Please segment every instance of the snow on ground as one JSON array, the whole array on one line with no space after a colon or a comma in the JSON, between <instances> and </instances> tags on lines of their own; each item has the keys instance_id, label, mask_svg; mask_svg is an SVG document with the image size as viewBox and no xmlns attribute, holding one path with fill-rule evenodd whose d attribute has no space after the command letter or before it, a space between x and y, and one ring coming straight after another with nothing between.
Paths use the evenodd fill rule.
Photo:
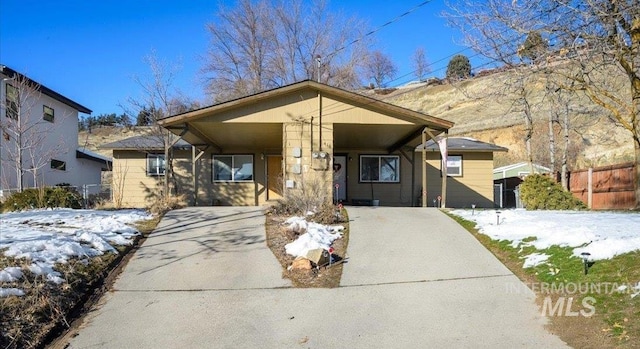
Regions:
<instances>
[{"instance_id":1,"label":"snow on ground","mask_svg":"<svg viewBox=\"0 0 640 349\"><path fill-rule=\"evenodd\" d=\"M72 258L85 259L111 252L117 253L115 245L130 245L139 233L131 224L137 221L153 218L147 213L140 210L101 211L96 210L48 209L50 210L37 210L0 214L0 252L6 256L29 259L32 263L26 269L38 275L44 275L48 281L59 284L65 281L54 268L56 263L65 263ZM0 271L0 298L12 295L24 295L24 290L2 287L3 283L14 282L22 277L23 269L18 266L10 266Z\"/></svg>"},{"instance_id":2,"label":"snow on ground","mask_svg":"<svg viewBox=\"0 0 640 349\"><path fill-rule=\"evenodd\" d=\"M531 245L540 250L548 248L553 245L573 247L573 254L578 257L584 252L589 252L592 260L610 259L615 256L636 250L640 250L640 213L579 211L528 211L521 209L499 211L499 224L497 224L498 214L493 210L453 210L451 213L477 223L479 231L495 240L507 240L512 241L512 246ZM543 257L527 255L528 266L534 266L545 261ZM536 237L534 241L522 242L528 237Z\"/></svg>"},{"instance_id":3,"label":"snow on ground","mask_svg":"<svg viewBox=\"0 0 640 349\"><path fill-rule=\"evenodd\" d=\"M299 236L296 240L284 246L287 254L297 257L299 256L306 257L309 251L315 249L321 249L328 250L334 240L342 237L343 226L329 226L311 222L307 222L304 217L291 217L284 223L288 225L288 229L298 232L306 231Z\"/></svg>"}]
</instances>

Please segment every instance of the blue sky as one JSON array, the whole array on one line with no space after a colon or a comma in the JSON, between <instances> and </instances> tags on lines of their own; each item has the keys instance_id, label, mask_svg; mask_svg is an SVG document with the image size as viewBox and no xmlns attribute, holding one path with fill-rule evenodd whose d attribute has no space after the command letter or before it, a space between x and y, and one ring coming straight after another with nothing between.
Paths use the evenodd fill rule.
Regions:
<instances>
[{"instance_id":1,"label":"blue sky","mask_svg":"<svg viewBox=\"0 0 640 349\"><path fill-rule=\"evenodd\" d=\"M181 68L174 84L185 96L204 101L203 86L198 78L208 46L209 37L205 27L218 8L219 1L191 0L187 1L151 0L108 0L98 1L76 0L47 1L33 0L0 0L0 63L21 72L92 110L94 115L105 113L122 113L123 109L118 105L126 104L127 98L140 96L140 89L133 80L134 76L145 77L150 71L142 59L154 51L161 60L180 63ZM377 32L375 48L387 53L398 66L398 76L412 72L410 58L417 47L423 46L430 62L446 59L433 67L435 75L442 76L451 55L465 48L456 44L459 34L446 26L446 22L440 15L444 7L443 0L434 0ZM380 26L421 3L421 0L403 1L334 1L330 3L331 9L366 20L373 29ZM412 77L405 77L398 82L408 82Z\"/></svg>"}]
</instances>

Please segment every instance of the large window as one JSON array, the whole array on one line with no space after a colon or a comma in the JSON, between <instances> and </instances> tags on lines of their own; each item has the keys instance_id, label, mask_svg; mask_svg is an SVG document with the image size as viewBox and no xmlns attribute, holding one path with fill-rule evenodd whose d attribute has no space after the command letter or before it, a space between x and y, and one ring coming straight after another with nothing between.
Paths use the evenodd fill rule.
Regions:
<instances>
[{"instance_id":1,"label":"large window","mask_svg":"<svg viewBox=\"0 0 640 349\"><path fill-rule=\"evenodd\" d=\"M213 155L213 181L253 181L253 155Z\"/></svg>"},{"instance_id":2,"label":"large window","mask_svg":"<svg viewBox=\"0 0 640 349\"><path fill-rule=\"evenodd\" d=\"M66 163L63 161L58 160L54 159L51 159L50 164L51 168L54 169L64 171L66 170Z\"/></svg>"},{"instance_id":3,"label":"large window","mask_svg":"<svg viewBox=\"0 0 640 349\"><path fill-rule=\"evenodd\" d=\"M447 158L446 164L447 170L447 176L455 177L459 177L462 176L462 156L460 155L448 155Z\"/></svg>"},{"instance_id":4,"label":"large window","mask_svg":"<svg viewBox=\"0 0 640 349\"><path fill-rule=\"evenodd\" d=\"M399 156L388 156L366 155L362 155L360 158L360 182L373 182L396 183L400 181L400 161Z\"/></svg>"},{"instance_id":5,"label":"large window","mask_svg":"<svg viewBox=\"0 0 640 349\"><path fill-rule=\"evenodd\" d=\"M19 94L18 89L13 86L9 84L6 84L6 107L5 116L15 120L19 119L18 118L18 110Z\"/></svg>"},{"instance_id":6,"label":"large window","mask_svg":"<svg viewBox=\"0 0 640 349\"><path fill-rule=\"evenodd\" d=\"M43 119L50 122L54 122L54 109L45 105L43 105Z\"/></svg>"},{"instance_id":7,"label":"large window","mask_svg":"<svg viewBox=\"0 0 640 349\"><path fill-rule=\"evenodd\" d=\"M161 176L165 175L165 158L164 154L147 154L147 175L152 176Z\"/></svg>"}]
</instances>

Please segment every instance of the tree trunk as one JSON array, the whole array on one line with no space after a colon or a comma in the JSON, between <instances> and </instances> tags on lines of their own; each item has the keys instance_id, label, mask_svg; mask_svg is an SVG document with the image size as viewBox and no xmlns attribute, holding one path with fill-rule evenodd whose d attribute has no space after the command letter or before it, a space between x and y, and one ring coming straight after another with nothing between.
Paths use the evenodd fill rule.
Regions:
<instances>
[{"instance_id":1,"label":"tree trunk","mask_svg":"<svg viewBox=\"0 0 640 349\"><path fill-rule=\"evenodd\" d=\"M636 200L634 210L640 210L640 138L636 137L634 140L634 147L635 169L635 173L634 186L635 196Z\"/></svg>"},{"instance_id":2,"label":"tree trunk","mask_svg":"<svg viewBox=\"0 0 640 349\"><path fill-rule=\"evenodd\" d=\"M549 142L550 162L550 166L554 181L555 180L557 180L556 174L555 153L555 147L554 124L554 112L550 110L549 113Z\"/></svg>"},{"instance_id":3,"label":"tree trunk","mask_svg":"<svg viewBox=\"0 0 640 349\"><path fill-rule=\"evenodd\" d=\"M569 131L569 113L568 106L566 106L564 117L563 134L564 132L564 147L562 156L562 160L561 179L562 186L565 190L569 190L567 171L568 171L567 165L568 157L568 153L570 144Z\"/></svg>"}]
</instances>

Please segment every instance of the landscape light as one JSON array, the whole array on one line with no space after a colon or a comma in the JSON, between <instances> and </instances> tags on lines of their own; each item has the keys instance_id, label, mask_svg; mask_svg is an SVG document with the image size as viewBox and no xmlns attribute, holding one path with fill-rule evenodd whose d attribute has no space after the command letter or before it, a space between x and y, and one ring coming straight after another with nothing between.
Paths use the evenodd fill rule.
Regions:
<instances>
[{"instance_id":1,"label":"landscape light","mask_svg":"<svg viewBox=\"0 0 640 349\"><path fill-rule=\"evenodd\" d=\"M471 205L472 209L472 215L474 215L475 207L476 209L476 204L473 204Z\"/></svg>"},{"instance_id":2,"label":"landscape light","mask_svg":"<svg viewBox=\"0 0 640 349\"><path fill-rule=\"evenodd\" d=\"M581 255L583 260L584 268L584 275L586 275L588 274L589 264L589 259L591 254L588 252L582 252Z\"/></svg>"},{"instance_id":3,"label":"landscape light","mask_svg":"<svg viewBox=\"0 0 640 349\"><path fill-rule=\"evenodd\" d=\"M500 211L496 211L497 219L497 225L501 224L500 223L500 216L501 212Z\"/></svg>"}]
</instances>

